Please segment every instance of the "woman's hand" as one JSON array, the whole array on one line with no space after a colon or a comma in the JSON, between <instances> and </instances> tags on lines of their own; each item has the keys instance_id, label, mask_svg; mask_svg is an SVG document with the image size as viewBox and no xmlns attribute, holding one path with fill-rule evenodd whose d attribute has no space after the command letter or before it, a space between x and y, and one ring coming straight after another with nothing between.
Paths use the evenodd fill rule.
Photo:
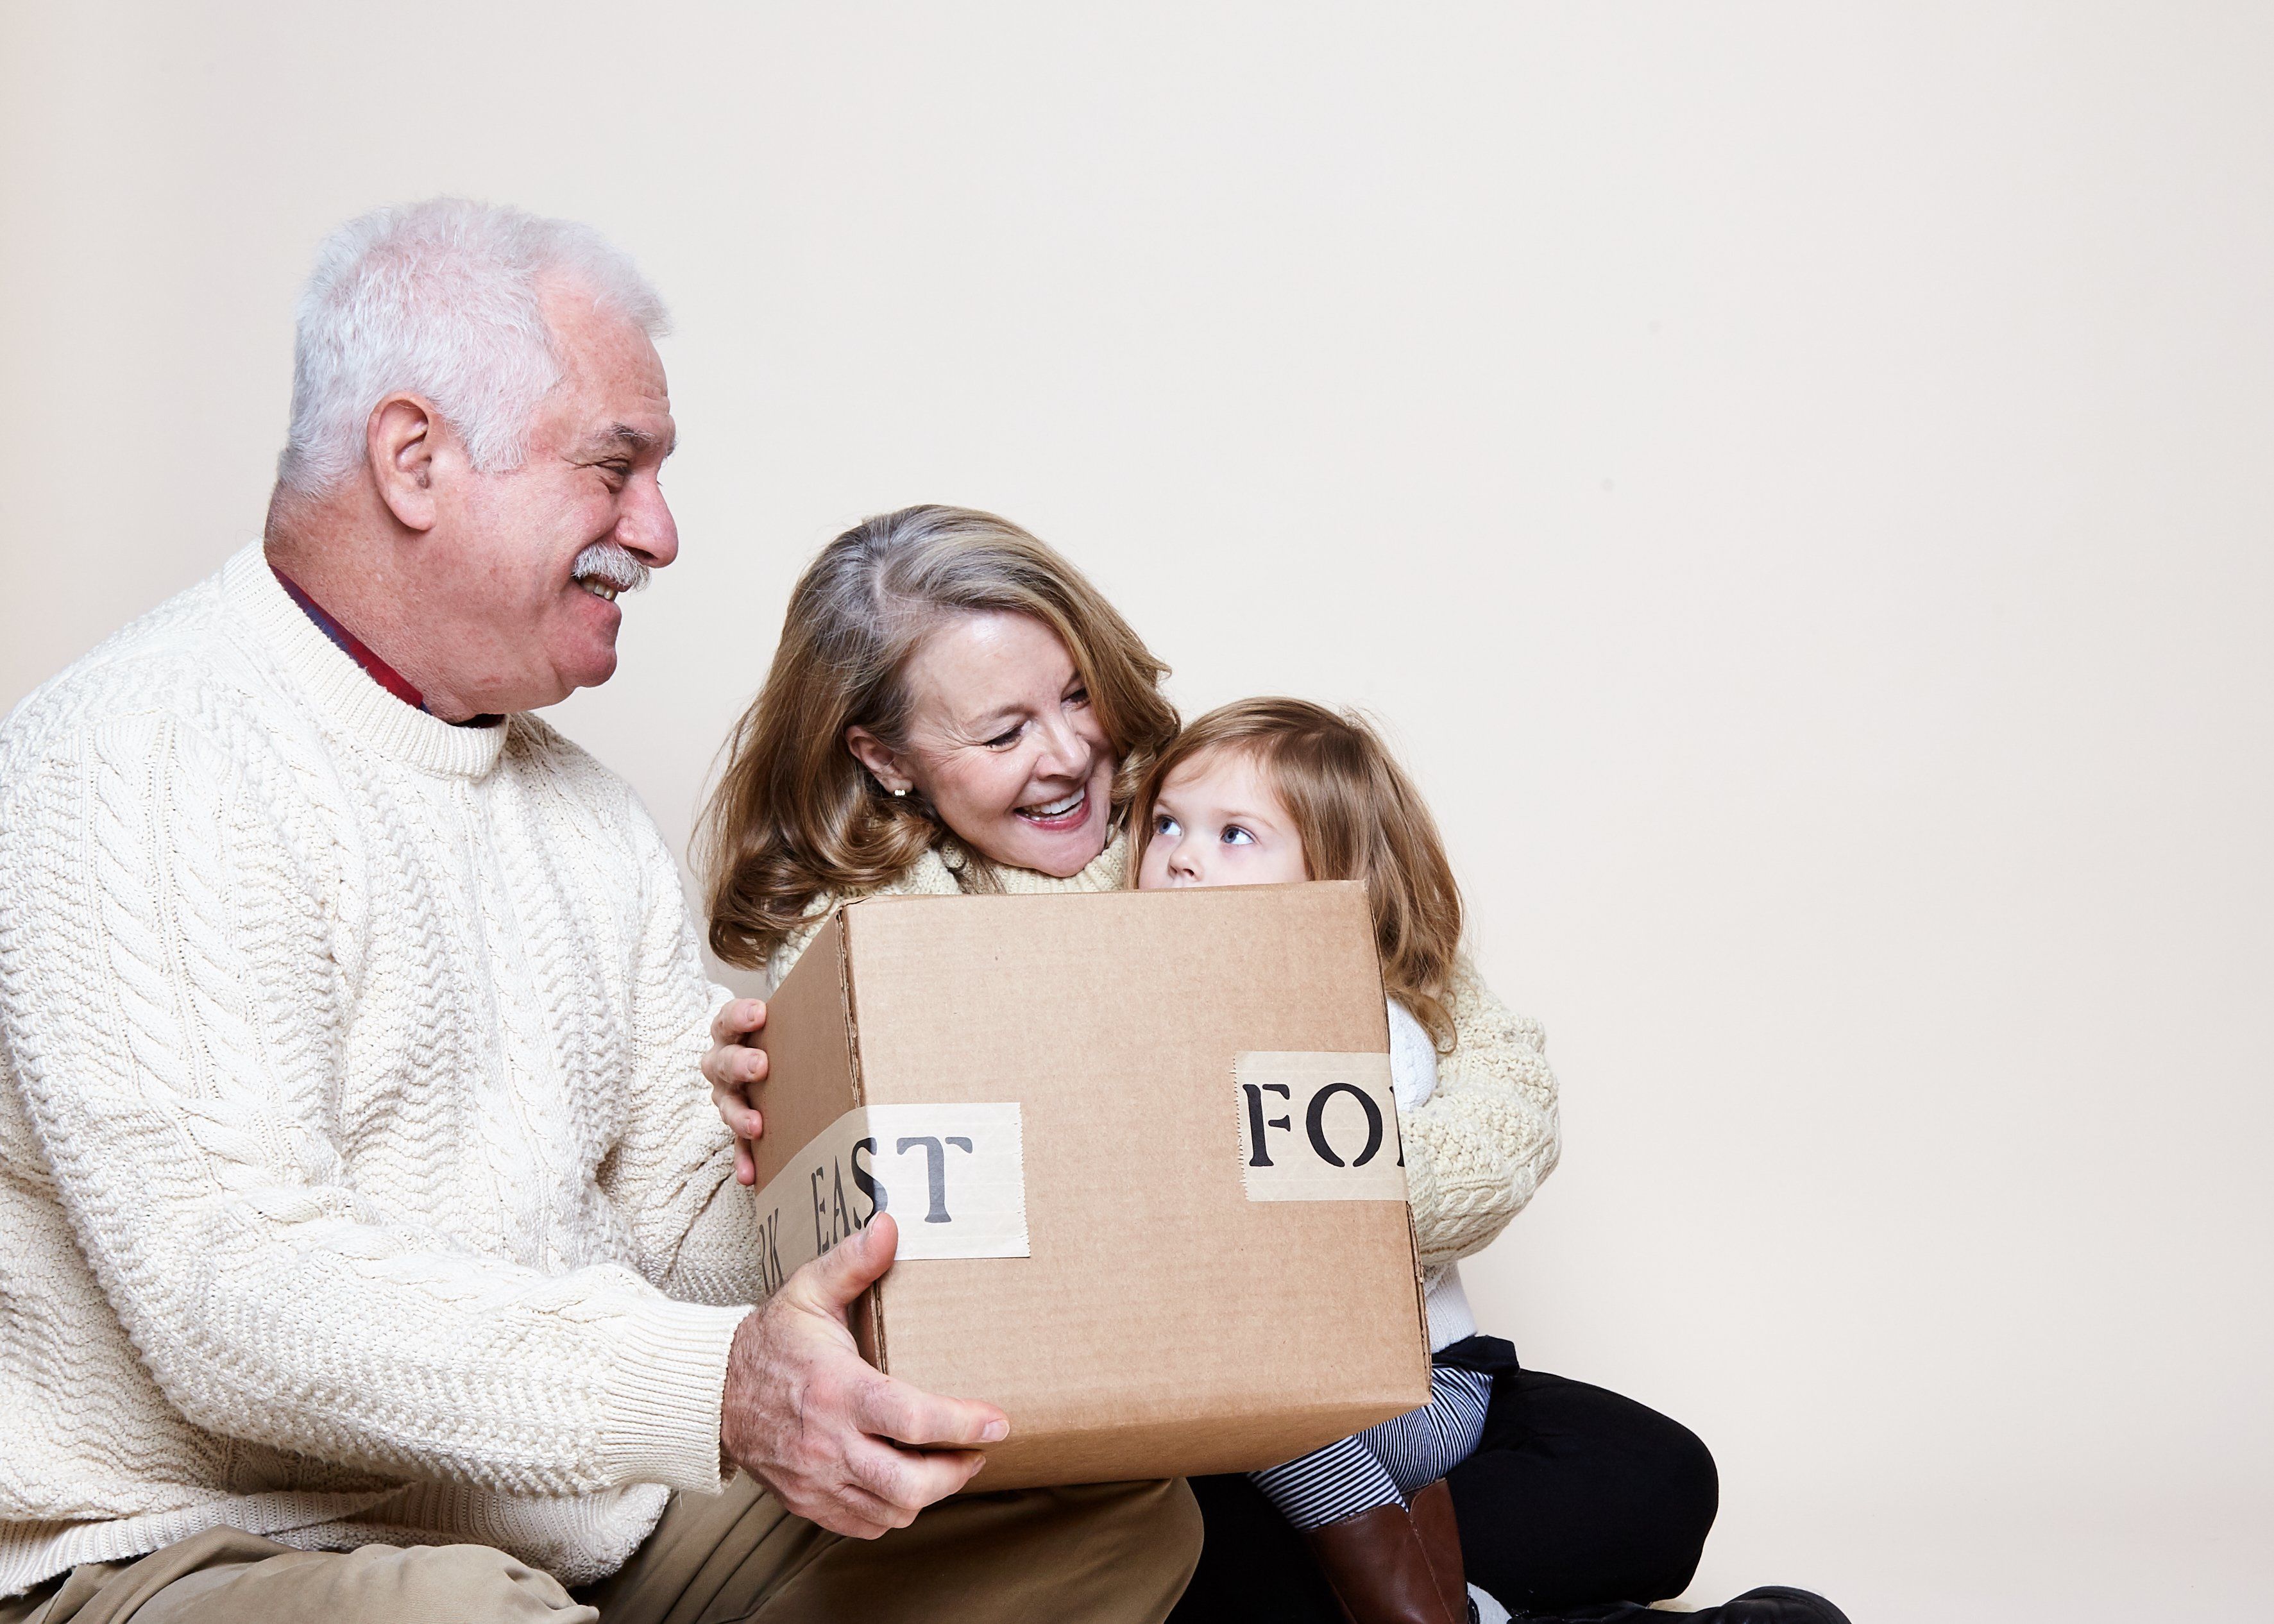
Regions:
<instances>
[{"instance_id":1,"label":"woman's hand","mask_svg":"<svg viewBox=\"0 0 2274 1624\"><path fill-rule=\"evenodd\" d=\"M753 1041L766 1022L765 1004L757 999L737 999L722 1005L711 1028L714 1045L702 1064L702 1072L711 1085L714 1106L736 1141L735 1178L746 1186L756 1183L756 1167L752 1142L763 1132L763 1118L750 1101L750 1089L767 1076L768 1056Z\"/></svg>"}]
</instances>

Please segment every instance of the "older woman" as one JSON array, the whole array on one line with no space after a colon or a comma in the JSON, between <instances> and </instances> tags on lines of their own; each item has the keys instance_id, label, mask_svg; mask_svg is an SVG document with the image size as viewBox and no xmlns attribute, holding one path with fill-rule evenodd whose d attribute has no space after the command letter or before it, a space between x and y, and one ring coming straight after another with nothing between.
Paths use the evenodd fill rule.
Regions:
<instances>
[{"instance_id":1,"label":"older woman","mask_svg":"<svg viewBox=\"0 0 2274 1624\"><path fill-rule=\"evenodd\" d=\"M832 541L796 586L767 682L738 726L703 829L714 951L779 980L834 908L861 895L1119 889L1129 848L1120 820L1133 786L1178 726L1159 685L1167 670L1090 583L1043 543L1004 520L967 509L922 506L870 519ZM1688 1583L1716 1507L1713 1467L1701 1443L1670 1420L1602 1390L1514 1366L1497 1376L1485 1447L1451 1477L1471 1577L1512 1605L1549 1608L1670 1597ZM1425 1265L1479 1252L1524 1207L1559 1154L1555 1087L1536 1024L1511 1013L1465 968L1449 1000L1457 1036L1433 1098L1403 1122L1413 1219ZM1178 1617L1332 1620L1337 1613L1300 1545L1242 1478L1196 1483L1209 1521L1209 1550ZM763 1017L748 1004L729 1007L706 1068L731 1121L753 1125L744 1090L762 1074L762 1058L736 1041Z\"/></svg>"}]
</instances>

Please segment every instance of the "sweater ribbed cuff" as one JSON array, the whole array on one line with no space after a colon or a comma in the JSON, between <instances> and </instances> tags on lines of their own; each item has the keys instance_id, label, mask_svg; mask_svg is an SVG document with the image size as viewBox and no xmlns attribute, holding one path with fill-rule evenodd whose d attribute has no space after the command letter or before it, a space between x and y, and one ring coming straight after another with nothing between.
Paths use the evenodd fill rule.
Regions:
<instances>
[{"instance_id":1,"label":"sweater ribbed cuff","mask_svg":"<svg viewBox=\"0 0 2274 1624\"><path fill-rule=\"evenodd\" d=\"M602 1466L611 1482L659 1484L674 1489L718 1492L726 1477L719 1438L726 1366L733 1338L749 1307L715 1307L658 1297L639 1305L621 1321L615 1334L615 1357L603 1380Z\"/></svg>"}]
</instances>

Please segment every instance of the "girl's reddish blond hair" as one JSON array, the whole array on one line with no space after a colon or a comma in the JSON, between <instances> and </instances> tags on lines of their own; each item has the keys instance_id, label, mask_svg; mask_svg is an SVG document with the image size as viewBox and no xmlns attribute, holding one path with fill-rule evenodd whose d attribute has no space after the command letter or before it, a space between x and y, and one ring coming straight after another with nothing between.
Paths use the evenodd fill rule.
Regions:
<instances>
[{"instance_id":1,"label":"girl's reddish blond hair","mask_svg":"<svg viewBox=\"0 0 2274 1624\"><path fill-rule=\"evenodd\" d=\"M1192 722L1163 749L1141 782L1131 805L1131 883L1134 883L1153 831L1153 808L1163 785L1180 767L1214 750L1243 751L1267 774L1296 826L1312 879L1359 881L1365 887L1373 919L1386 992L1410 1009L1443 1051L1450 1051L1456 1037L1448 1000L1464 920L1463 901L1436 826L1421 797L1373 727L1360 715L1287 697L1258 697L1227 704Z\"/></svg>"}]
</instances>

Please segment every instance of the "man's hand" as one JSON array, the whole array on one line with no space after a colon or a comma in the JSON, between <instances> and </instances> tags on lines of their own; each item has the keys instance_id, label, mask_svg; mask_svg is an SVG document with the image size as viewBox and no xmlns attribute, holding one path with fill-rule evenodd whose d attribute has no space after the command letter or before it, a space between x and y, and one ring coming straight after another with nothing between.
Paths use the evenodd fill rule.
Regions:
<instances>
[{"instance_id":1,"label":"man's hand","mask_svg":"<svg viewBox=\"0 0 2274 1624\"><path fill-rule=\"evenodd\" d=\"M910 1523L922 1507L960 1490L984 1462L976 1447L1007 1436L1008 1418L993 1405L936 1397L882 1374L861 1358L845 1320L845 1309L891 1266L897 1243L895 1221L882 1214L831 1251L795 1271L770 1300L742 1320L731 1345L722 1413L721 1443L729 1459L763 1481L789 1510L837 1533L868 1539Z\"/></svg>"},{"instance_id":2,"label":"man's hand","mask_svg":"<svg viewBox=\"0 0 2274 1624\"><path fill-rule=\"evenodd\" d=\"M703 1073L711 1085L714 1105L736 1141L735 1178L746 1186L756 1184L756 1166L751 1143L763 1131L763 1117L751 1103L749 1091L767 1076L768 1056L754 1046L756 1034L765 1026L765 1004L755 999L738 999L724 1004L714 1019L712 1031L714 1045L701 1064Z\"/></svg>"}]
</instances>

